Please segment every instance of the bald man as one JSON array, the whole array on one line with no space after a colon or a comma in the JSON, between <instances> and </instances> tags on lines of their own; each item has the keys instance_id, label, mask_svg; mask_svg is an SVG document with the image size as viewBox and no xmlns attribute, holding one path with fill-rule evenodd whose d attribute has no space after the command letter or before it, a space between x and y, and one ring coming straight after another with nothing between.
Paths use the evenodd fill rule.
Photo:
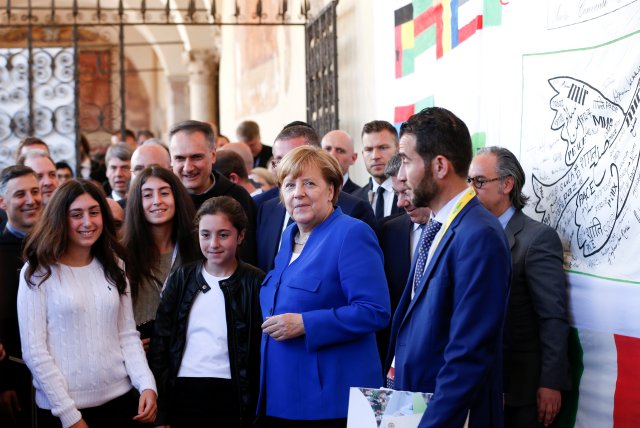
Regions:
<instances>
[{"instance_id":1,"label":"bald man","mask_svg":"<svg viewBox=\"0 0 640 428\"><path fill-rule=\"evenodd\" d=\"M134 151L131 158L131 169L132 177L134 177L144 169L149 166L156 165L171 170L171 163L169 149L156 140L153 139L147 140Z\"/></svg>"},{"instance_id":2,"label":"bald man","mask_svg":"<svg viewBox=\"0 0 640 428\"><path fill-rule=\"evenodd\" d=\"M349 179L349 167L354 164L357 159L357 154L354 149L354 145L353 138L347 132L340 130L334 130L326 133L321 142L322 148L337 159L341 167L343 175L343 186L342 191L351 193L362 188Z\"/></svg>"},{"instance_id":3,"label":"bald man","mask_svg":"<svg viewBox=\"0 0 640 428\"><path fill-rule=\"evenodd\" d=\"M248 174L252 171L253 167L253 156L251 150L247 144L242 142L234 142L236 143L225 144L222 148L218 147L218 151L224 151L228 150L237 153L242 159L245 164L247 173Z\"/></svg>"}]
</instances>

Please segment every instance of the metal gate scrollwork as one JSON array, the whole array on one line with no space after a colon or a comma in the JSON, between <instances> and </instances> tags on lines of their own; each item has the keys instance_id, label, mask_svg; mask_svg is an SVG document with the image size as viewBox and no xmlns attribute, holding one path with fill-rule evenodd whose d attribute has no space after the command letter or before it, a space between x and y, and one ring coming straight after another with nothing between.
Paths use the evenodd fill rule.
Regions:
<instances>
[{"instance_id":1,"label":"metal gate scrollwork","mask_svg":"<svg viewBox=\"0 0 640 428\"><path fill-rule=\"evenodd\" d=\"M337 41L336 13L337 1L332 1L319 13L317 17L306 26L306 40L307 96L307 122L312 125L320 136L339 127L338 98Z\"/></svg>"}]
</instances>

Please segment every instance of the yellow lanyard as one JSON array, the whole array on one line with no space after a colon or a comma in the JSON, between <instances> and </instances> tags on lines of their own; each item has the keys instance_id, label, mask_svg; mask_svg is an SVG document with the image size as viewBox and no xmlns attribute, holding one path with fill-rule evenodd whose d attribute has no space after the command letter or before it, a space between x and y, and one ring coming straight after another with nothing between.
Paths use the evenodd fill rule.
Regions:
<instances>
[{"instance_id":1,"label":"yellow lanyard","mask_svg":"<svg viewBox=\"0 0 640 428\"><path fill-rule=\"evenodd\" d=\"M431 246L430 251L430 255L434 254L436 249L450 225L460 212L467 204L476 194L474 188L470 185L468 189L460 199L455 205L441 229L440 232Z\"/></svg>"}]
</instances>

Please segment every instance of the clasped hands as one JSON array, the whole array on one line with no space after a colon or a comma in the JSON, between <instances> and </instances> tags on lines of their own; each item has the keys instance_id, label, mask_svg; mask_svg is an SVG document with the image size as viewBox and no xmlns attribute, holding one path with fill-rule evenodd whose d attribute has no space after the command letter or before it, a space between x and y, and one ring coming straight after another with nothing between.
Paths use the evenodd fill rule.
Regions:
<instances>
[{"instance_id":1,"label":"clasped hands","mask_svg":"<svg viewBox=\"0 0 640 428\"><path fill-rule=\"evenodd\" d=\"M287 313L279 315L271 316L267 317L261 327L263 332L269 335L274 339L278 341L282 341L298 337L305 334L303 319L301 314L293 313Z\"/></svg>"}]
</instances>

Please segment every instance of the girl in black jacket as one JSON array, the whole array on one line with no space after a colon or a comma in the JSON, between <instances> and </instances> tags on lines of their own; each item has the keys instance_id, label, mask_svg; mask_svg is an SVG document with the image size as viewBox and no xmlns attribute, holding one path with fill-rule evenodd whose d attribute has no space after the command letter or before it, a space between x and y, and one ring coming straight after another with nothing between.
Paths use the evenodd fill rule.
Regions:
<instances>
[{"instance_id":1,"label":"girl in black jacket","mask_svg":"<svg viewBox=\"0 0 640 428\"><path fill-rule=\"evenodd\" d=\"M265 275L262 271L239 260L237 254L247 226L247 218L240 204L232 198L223 196L208 199L196 213L195 223L198 227L199 245L205 260L183 265L170 276L157 313L149 358L150 364L158 385L160 409L156 425L169 425L173 428L188 427L247 427L251 425L255 411L259 378L259 364L262 316L260 310L259 297L260 285Z\"/></svg>"}]
</instances>

